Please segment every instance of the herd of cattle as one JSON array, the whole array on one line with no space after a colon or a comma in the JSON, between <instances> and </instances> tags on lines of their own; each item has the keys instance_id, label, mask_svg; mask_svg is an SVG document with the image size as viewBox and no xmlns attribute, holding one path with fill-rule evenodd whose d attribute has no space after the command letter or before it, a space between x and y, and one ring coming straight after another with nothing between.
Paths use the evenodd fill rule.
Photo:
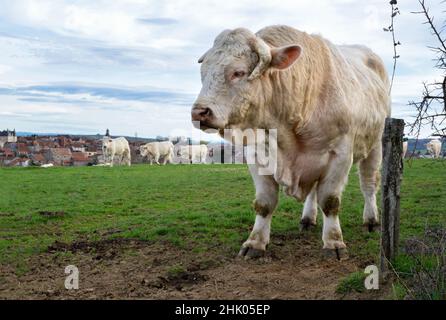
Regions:
<instances>
[{"instance_id":1,"label":"herd of cattle","mask_svg":"<svg viewBox=\"0 0 446 320\"><path fill-rule=\"evenodd\" d=\"M197 145L180 145L175 146L171 141L162 141L160 142L152 142L142 145L139 150L141 156L147 159L148 163L162 164L173 163L175 158L179 159L178 163L206 163L206 159L212 152L205 144ZM105 162L112 167L114 162L118 162L120 164L131 165L131 155L129 143L124 137L113 139L109 137L103 137L103 151ZM426 144L427 152L434 158L441 158L442 144L440 140L433 139ZM403 159L407 155L408 143L406 140L403 144Z\"/></svg>"},{"instance_id":2,"label":"herd of cattle","mask_svg":"<svg viewBox=\"0 0 446 320\"><path fill-rule=\"evenodd\" d=\"M139 150L142 157L147 159L150 164L162 164L173 163L175 159L177 163L205 163L209 153L207 146L203 144L199 145L184 145L180 144L176 145L169 141L164 141L160 142L152 142L142 145ZM113 139L107 136L102 139L102 146L105 163L111 166L116 162L122 165L122 164L130 166L131 164L131 151L128 141L123 137Z\"/></svg>"},{"instance_id":3,"label":"herd of cattle","mask_svg":"<svg viewBox=\"0 0 446 320\"><path fill-rule=\"evenodd\" d=\"M440 141L441 140L433 139L425 145L428 153L433 157L431 158L440 158L441 156L442 146L442 142ZM402 155L403 159L405 158L408 150L408 141L404 141L403 144L403 153Z\"/></svg>"}]
</instances>

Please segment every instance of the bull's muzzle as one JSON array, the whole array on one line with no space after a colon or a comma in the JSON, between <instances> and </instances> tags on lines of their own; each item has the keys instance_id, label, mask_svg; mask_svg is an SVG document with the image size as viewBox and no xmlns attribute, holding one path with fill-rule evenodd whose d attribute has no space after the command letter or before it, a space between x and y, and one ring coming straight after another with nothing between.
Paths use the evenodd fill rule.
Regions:
<instances>
[{"instance_id":1,"label":"bull's muzzle","mask_svg":"<svg viewBox=\"0 0 446 320\"><path fill-rule=\"evenodd\" d=\"M192 109L191 114L191 118L194 123L194 127L195 126L199 125L201 129L212 128L210 124L213 116L213 113L211 109L207 107L205 107L199 104L195 104Z\"/></svg>"}]
</instances>

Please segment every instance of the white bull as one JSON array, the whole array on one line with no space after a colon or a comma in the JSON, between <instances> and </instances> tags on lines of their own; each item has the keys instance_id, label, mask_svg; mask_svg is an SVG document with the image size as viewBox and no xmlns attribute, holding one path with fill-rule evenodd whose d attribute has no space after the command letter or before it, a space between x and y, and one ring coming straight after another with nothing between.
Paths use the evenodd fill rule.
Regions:
<instances>
[{"instance_id":1,"label":"white bull","mask_svg":"<svg viewBox=\"0 0 446 320\"><path fill-rule=\"evenodd\" d=\"M119 164L125 164L131 167L131 152L129 144L127 140L123 136L115 139L105 136L102 141L102 146L104 158L105 162L110 164L112 168L116 158Z\"/></svg>"},{"instance_id":2,"label":"white bull","mask_svg":"<svg viewBox=\"0 0 446 320\"><path fill-rule=\"evenodd\" d=\"M154 162L159 165L159 160L162 156L163 160L163 166L167 163L172 163L174 145L169 141L164 141L162 142L152 142L141 146L140 149L141 156L147 157L150 163Z\"/></svg>"},{"instance_id":3,"label":"white bull","mask_svg":"<svg viewBox=\"0 0 446 320\"><path fill-rule=\"evenodd\" d=\"M437 140L431 140L430 142L426 144L427 150L433 157L434 158L439 158L441 154L442 145L441 141Z\"/></svg>"},{"instance_id":4,"label":"white bull","mask_svg":"<svg viewBox=\"0 0 446 320\"><path fill-rule=\"evenodd\" d=\"M200 145L192 145L180 146L177 152L177 156L181 158L182 163L184 161L188 163L201 163L205 164L208 153L208 149L206 145L202 144Z\"/></svg>"},{"instance_id":5,"label":"white bull","mask_svg":"<svg viewBox=\"0 0 446 320\"><path fill-rule=\"evenodd\" d=\"M249 167L256 189L254 208L257 214L253 230L240 251L241 256L254 257L263 254L270 240L270 230L272 215L278 203L278 192L281 185L288 196L305 201L301 224L304 230L316 224L318 208L323 210L323 248L329 253L338 255L345 247L339 217L342 195L353 163L358 163L361 189L364 197L363 223L372 231L378 224L378 211L376 201L382 153L381 139L386 117L390 116L389 80L382 60L368 48L358 45L336 45L318 35L310 35L287 26L270 26L255 33L243 28L223 31L215 40L213 46L200 58L202 87L191 111L191 116L195 126L203 130L218 130L221 135L227 129L277 129L277 161L273 174L264 175L260 169L264 166L258 158Z\"/></svg>"}]
</instances>

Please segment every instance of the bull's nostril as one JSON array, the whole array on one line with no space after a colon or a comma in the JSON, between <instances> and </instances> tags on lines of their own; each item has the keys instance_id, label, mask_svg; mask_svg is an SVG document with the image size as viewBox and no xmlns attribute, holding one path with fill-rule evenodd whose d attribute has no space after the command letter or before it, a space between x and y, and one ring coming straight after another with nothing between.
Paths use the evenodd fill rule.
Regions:
<instances>
[{"instance_id":1,"label":"bull's nostril","mask_svg":"<svg viewBox=\"0 0 446 320\"><path fill-rule=\"evenodd\" d=\"M192 119L195 121L204 121L211 117L212 113L211 109L206 107L194 107L192 111Z\"/></svg>"},{"instance_id":2,"label":"bull's nostril","mask_svg":"<svg viewBox=\"0 0 446 320\"><path fill-rule=\"evenodd\" d=\"M207 117L211 115L211 110L209 108L205 108L204 110L199 113L199 115L203 117Z\"/></svg>"}]
</instances>

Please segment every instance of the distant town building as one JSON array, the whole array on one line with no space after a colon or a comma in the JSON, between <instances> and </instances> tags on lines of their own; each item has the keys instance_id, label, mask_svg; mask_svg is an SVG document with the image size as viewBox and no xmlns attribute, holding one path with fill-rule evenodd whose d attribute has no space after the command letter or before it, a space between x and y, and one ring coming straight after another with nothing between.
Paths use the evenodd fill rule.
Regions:
<instances>
[{"instance_id":1,"label":"distant town building","mask_svg":"<svg viewBox=\"0 0 446 320\"><path fill-rule=\"evenodd\" d=\"M17 149L16 151L18 156L24 157L25 156L29 156L31 152L26 144L22 143L18 143L17 145Z\"/></svg>"},{"instance_id":2,"label":"distant town building","mask_svg":"<svg viewBox=\"0 0 446 320\"><path fill-rule=\"evenodd\" d=\"M7 148L3 148L5 149L0 149L0 165L5 165L9 163L15 158L15 154L12 149Z\"/></svg>"},{"instance_id":3,"label":"distant town building","mask_svg":"<svg viewBox=\"0 0 446 320\"><path fill-rule=\"evenodd\" d=\"M87 153L81 152L73 152L72 155L72 165L75 166L85 166L89 164L90 162L90 160Z\"/></svg>"},{"instance_id":4,"label":"distant town building","mask_svg":"<svg viewBox=\"0 0 446 320\"><path fill-rule=\"evenodd\" d=\"M65 148L70 146L71 139L67 138L69 137L63 136L61 136L57 138L58 142L58 143L60 147Z\"/></svg>"},{"instance_id":5,"label":"distant town building","mask_svg":"<svg viewBox=\"0 0 446 320\"><path fill-rule=\"evenodd\" d=\"M74 152L86 152L84 143L77 141L76 142L72 142L71 145L71 151Z\"/></svg>"},{"instance_id":6,"label":"distant town building","mask_svg":"<svg viewBox=\"0 0 446 320\"><path fill-rule=\"evenodd\" d=\"M68 148L50 148L46 153L46 157L47 161L59 166L67 166L71 165L72 153L70 149Z\"/></svg>"},{"instance_id":7,"label":"distant town building","mask_svg":"<svg viewBox=\"0 0 446 320\"><path fill-rule=\"evenodd\" d=\"M11 131L8 128L7 130L1 131L0 132L0 148L3 148L6 143L13 143L17 142L17 138L15 130Z\"/></svg>"},{"instance_id":8,"label":"distant town building","mask_svg":"<svg viewBox=\"0 0 446 320\"><path fill-rule=\"evenodd\" d=\"M32 160L34 165L39 165L39 166L47 163L47 162L43 154L39 153L34 153L36 154L32 154L31 158Z\"/></svg>"}]
</instances>

